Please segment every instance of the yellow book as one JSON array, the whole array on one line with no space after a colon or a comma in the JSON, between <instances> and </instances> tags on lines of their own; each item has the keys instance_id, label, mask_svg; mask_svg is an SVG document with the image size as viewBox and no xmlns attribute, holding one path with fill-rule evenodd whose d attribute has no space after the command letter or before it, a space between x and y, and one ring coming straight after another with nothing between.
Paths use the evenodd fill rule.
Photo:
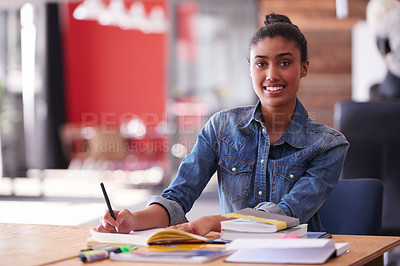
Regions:
<instances>
[{"instance_id":1,"label":"yellow book","mask_svg":"<svg viewBox=\"0 0 400 266\"><path fill-rule=\"evenodd\" d=\"M91 235L88 239L88 246L103 244L120 245L131 244L141 246L146 246L154 244L184 243L203 243L208 242L209 239L205 237L185 232L180 230L174 229L157 228L153 229L139 231L135 231L128 234L112 233L102 233L95 230L91 228Z\"/></svg>"},{"instance_id":2,"label":"yellow book","mask_svg":"<svg viewBox=\"0 0 400 266\"><path fill-rule=\"evenodd\" d=\"M294 217L283 215L261 211L250 208L246 208L241 210L223 215L225 216L235 218L240 218L255 221L272 225L274 227L274 231L278 231L293 227L299 225L299 219Z\"/></svg>"}]
</instances>

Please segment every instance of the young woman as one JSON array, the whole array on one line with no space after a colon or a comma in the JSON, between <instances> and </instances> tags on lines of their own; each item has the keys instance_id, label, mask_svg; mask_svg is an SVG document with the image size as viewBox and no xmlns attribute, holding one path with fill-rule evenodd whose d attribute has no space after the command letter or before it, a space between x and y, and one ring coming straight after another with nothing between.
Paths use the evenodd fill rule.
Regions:
<instances>
[{"instance_id":1,"label":"young woman","mask_svg":"<svg viewBox=\"0 0 400 266\"><path fill-rule=\"evenodd\" d=\"M337 183L349 144L343 135L328 126L316 123L309 119L306 110L297 98L300 80L307 75L309 65L306 39L297 27L284 15L270 14L265 17L265 25L258 30L250 41L249 70L254 90L259 98L257 105L220 111L212 116L203 128L191 153L185 157L180 166L176 177L161 196L153 196L144 210L133 212L127 210L115 211L116 221L107 212L102 216L101 223L97 229L102 232L115 232L115 226L121 233L128 233L133 230L172 226L179 229L197 234L204 235L211 231L220 231L220 221L228 219L220 215L206 216L188 223L185 216L201 193L213 174L217 171L218 177L218 189L221 207L223 214L250 207L263 211L298 217L301 223L308 223L309 231L323 231L317 212Z\"/></svg>"}]
</instances>

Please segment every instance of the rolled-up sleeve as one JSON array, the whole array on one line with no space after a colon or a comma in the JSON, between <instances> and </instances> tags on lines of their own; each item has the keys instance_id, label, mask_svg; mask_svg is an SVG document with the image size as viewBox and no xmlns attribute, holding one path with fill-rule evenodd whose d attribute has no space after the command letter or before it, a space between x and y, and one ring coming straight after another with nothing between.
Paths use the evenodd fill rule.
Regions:
<instances>
[{"instance_id":1,"label":"rolled-up sleeve","mask_svg":"<svg viewBox=\"0 0 400 266\"><path fill-rule=\"evenodd\" d=\"M184 212L181 206L176 202L172 200L170 200L158 195L153 195L155 196L151 196L147 203L147 207L153 204L157 204L160 205L166 209L168 213L169 217L169 224L170 226L182 223L187 222L187 220Z\"/></svg>"},{"instance_id":2,"label":"rolled-up sleeve","mask_svg":"<svg viewBox=\"0 0 400 266\"><path fill-rule=\"evenodd\" d=\"M287 214L276 204L271 202L261 202L263 203L259 203L255 208L256 210L260 210L265 212L278 214L285 215Z\"/></svg>"}]
</instances>

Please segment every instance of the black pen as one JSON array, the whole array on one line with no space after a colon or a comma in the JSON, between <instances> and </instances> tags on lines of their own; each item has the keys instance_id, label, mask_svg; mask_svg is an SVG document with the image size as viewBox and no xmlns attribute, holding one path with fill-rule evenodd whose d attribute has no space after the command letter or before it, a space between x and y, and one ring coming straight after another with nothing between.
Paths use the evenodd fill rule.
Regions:
<instances>
[{"instance_id":1,"label":"black pen","mask_svg":"<svg viewBox=\"0 0 400 266\"><path fill-rule=\"evenodd\" d=\"M101 186L104 197L109 211L113 219L116 220L116 219L115 215L111 206L111 204L106 191L103 183L100 183L100 187ZM115 229L118 233L118 227L115 227Z\"/></svg>"}]
</instances>

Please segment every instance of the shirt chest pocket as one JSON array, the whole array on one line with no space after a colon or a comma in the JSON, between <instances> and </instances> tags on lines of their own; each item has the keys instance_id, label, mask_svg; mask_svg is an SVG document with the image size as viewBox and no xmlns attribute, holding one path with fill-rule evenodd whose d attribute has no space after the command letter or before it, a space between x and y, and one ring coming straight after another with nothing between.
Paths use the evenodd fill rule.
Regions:
<instances>
[{"instance_id":1,"label":"shirt chest pocket","mask_svg":"<svg viewBox=\"0 0 400 266\"><path fill-rule=\"evenodd\" d=\"M231 202L235 202L248 196L249 194L252 176L255 162L245 160L241 158L233 158L221 157L218 163L220 167L220 176L222 185L222 189L224 193L231 201Z\"/></svg>"},{"instance_id":2,"label":"shirt chest pocket","mask_svg":"<svg viewBox=\"0 0 400 266\"><path fill-rule=\"evenodd\" d=\"M289 182L295 182L305 174L306 168L305 166L298 164L281 164L275 163L273 172L274 178L281 179L283 179Z\"/></svg>"},{"instance_id":3,"label":"shirt chest pocket","mask_svg":"<svg viewBox=\"0 0 400 266\"><path fill-rule=\"evenodd\" d=\"M286 194L289 193L292 188L299 179L305 175L306 171L306 167L300 164L283 164L275 163L273 167L273 176L271 194L271 202L279 202L281 198Z\"/></svg>"}]
</instances>

